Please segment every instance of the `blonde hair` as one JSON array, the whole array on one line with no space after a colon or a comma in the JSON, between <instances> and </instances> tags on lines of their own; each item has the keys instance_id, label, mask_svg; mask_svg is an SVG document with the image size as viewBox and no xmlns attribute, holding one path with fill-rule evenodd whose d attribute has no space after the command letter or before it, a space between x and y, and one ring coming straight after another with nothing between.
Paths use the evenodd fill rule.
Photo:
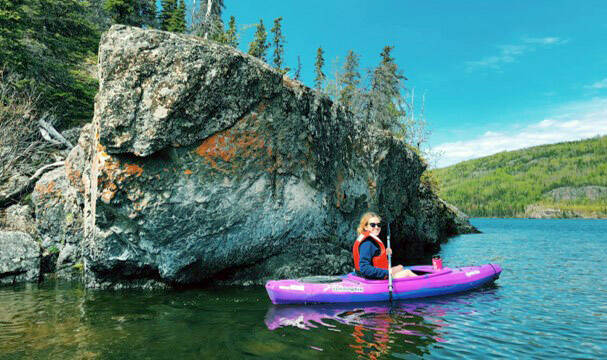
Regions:
<instances>
[{"instance_id":1,"label":"blonde hair","mask_svg":"<svg viewBox=\"0 0 607 360\"><path fill-rule=\"evenodd\" d=\"M376 214L377 213L371 212L367 212L361 217L359 225L357 229L357 234L361 234L366 230L364 230L367 225L369 220L374 217L378 218L381 223L381 217Z\"/></svg>"}]
</instances>

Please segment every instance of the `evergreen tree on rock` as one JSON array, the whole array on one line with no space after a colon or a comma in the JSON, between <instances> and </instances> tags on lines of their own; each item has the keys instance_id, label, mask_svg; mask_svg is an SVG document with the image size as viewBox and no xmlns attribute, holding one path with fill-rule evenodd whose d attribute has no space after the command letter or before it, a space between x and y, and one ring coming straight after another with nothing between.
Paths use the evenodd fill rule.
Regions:
<instances>
[{"instance_id":1,"label":"evergreen tree on rock","mask_svg":"<svg viewBox=\"0 0 607 360\"><path fill-rule=\"evenodd\" d=\"M162 0L161 23L161 29L167 31L179 33L185 32L186 28L186 22L185 17L186 13L184 0Z\"/></svg>"},{"instance_id":2,"label":"evergreen tree on rock","mask_svg":"<svg viewBox=\"0 0 607 360\"><path fill-rule=\"evenodd\" d=\"M224 25L221 17L224 4L223 0L202 0L197 11L195 1L194 2L194 12L192 28L193 33L198 36L220 42L224 41L220 41L224 36Z\"/></svg>"},{"instance_id":3,"label":"evergreen tree on rock","mask_svg":"<svg viewBox=\"0 0 607 360\"><path fill-rule=\"evenodd\" d=\"M238 48L239 43L236 25L235 17L231 15L228 26L228 30L225 33L226 44L227 44L235 48Z\"/></svg>"},{"instance_id":4,"label":"evergreen tree on rock","mask_svg":"<svg viewBox=\"0 0 607 360\"><path fill-rule=\"evenodd\" d=\"M251 42L249 47L248 54L256 57L264 61L266 60L267 51L270 45L267 42L267 35L264 24L261 18L257 26L253 41Z\"/></svg>"},{"instance_id":5,"label":"evergreen tree on rock","mask_svg":"<svg viewBox=\"0 0 607 360\"><path fill-rule=\"evenodd\" d=\"M156 27L156 0L105 0L104 4L104 8L108 13L111 18L112 23L122 24L141 27Z\"/></svg>"},{"instance_id":6,"label":"evergreen tree on rock","mask_svg":"<svg viewBox=\"0 0 607 360\"><path fill-rule=\"evenodd\" d=\"M322 88L323 82L325 81L326 77L322 69L324 65L325 61L324 56L324 52L323 50L320 46L317 50L317 52L315 64L315 77L314 81L315 85L315 89L320 91Z\"/></svg>"},{"instance_id":7,"label":"evergreen tree on rock","mask_svg":"<svg viewBox=\"0 0 607 360\"><path fill-rule=\"evenodd\" d=\"M283 62L284 50L284 45L285 39L282 33L281 25L282 17L274 19L274 25L271 30L271 32L273 35L273 43L274 47L273 60L274 65L276 69L281 70Z\"/></svg>"},{"instance_id":8,"label":"evergreen tree on rock","mask_svg":"<svg viewBox=\"0 0 607 360\"><path fill-rule=\"evenodd\" d=\"M354 100L358 93L358 87L360 83L360 72L358 71L359 61L359 56L350 49L343 66L343 71L340 77L340 85L341 91L339 97L339 102L352 112Z\"/></svg>"},{"instance_id":9,"label":"evergreen tree on rock","mask_svg":"<svg viewBox=\"0 0 607 360\"><path fill-rule=\"evenodd\" d=\"M172 17L177 7L177 0L162 0L161 3L160 22L160 26L161 30L170 31L169 29Z\"/></svg>"},{"instance_id":10,"label":"evergreen tree on rock","mask_svg":"<svg viewBox=\"0 0 607 360\"><path fill-rule=\"evenodd\" d=\"M371 121L377 124L383 129L394 130L398 127L400 120L405 115L405 111L401 108L402 98L400 91L404 80L407 80L395 62L395 59L391 56L392 46L385 46L381 54L381 61L377 68L373 70L371 86L369 94L369 103L367 109L367 121Z\"/></svg>"}]
</instances>

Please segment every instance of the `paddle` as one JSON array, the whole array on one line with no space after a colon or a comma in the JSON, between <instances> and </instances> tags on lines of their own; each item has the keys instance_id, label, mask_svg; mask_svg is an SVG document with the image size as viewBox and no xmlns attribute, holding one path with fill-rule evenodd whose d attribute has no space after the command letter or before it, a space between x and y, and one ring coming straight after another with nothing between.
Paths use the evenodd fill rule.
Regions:
<instances>
[{"instance_id":1,"label":"paddle","mask_svg":"<svg viewBox=\"0 0 607 360\"><path fill-rule=\"evenodd\" d=\"M391 251L388 255L388 270L389 276L388 274L389 280L389 301L392 302L392 297L393 287L392 283L391 264ZM390 235L391 237L390 229L390 225L388 222L387 229L387 246L390 250L391 249L390 244Z\"/></svg>"}]
</instances>

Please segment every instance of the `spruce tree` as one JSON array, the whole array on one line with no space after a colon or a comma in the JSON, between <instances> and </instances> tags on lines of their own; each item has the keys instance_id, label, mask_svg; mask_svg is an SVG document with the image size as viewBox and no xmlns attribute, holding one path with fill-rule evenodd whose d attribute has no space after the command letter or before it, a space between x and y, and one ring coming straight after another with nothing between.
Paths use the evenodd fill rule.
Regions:
<instances>
[{"instance_id":1,"label":"spruce tree","mask_svg":"<svg viewBox=\"0 0 607 360\"><path fill-rule=\"evenodd\" d=\"M223 23L220 18L216 18L214 19L215 25L214 23L213 29L209 37L210 40L223 44L227 44L227 35L224 31L223 27Z\"/></svg>"},{"instance_id":2,"label":"spruce tree","mask_svg":"<svg viewBox=\"0 0 607 360\"><path fill-rule=\"evenodd\" d=\"M194 9L195 11L192 21L192 32L197 36L216 41L222 37L224 32L224 25L221 18L223 8L224 8L223 0L202 0L198 9L199 10Z\"/></svg>"},{"instance_id":3,"label":"spruce tree","mask_svg":"<svg viewBox=\"0 0 607 360\"><path fill-rule=\"evenodd\" d=\"M136 25L132 23L135 17L135 5L136 0L106 0L104 4L104 8L110 16L113 23L129 25Z\"/></svg>"},{"instance_id":4,"label":"spruce tree","mask_svg":"<svg viewBox=\"0 0 607 360\"><path fill-rule=\"evenodd\" d=\"M237 31L236 26L235 17L231 16L229 21L228 28L228 29L225 34L226 41L226 45L227 44L235 48L238 48L239 43Z\"/></svg>"},{"instance_id":5,"label":"spruce tree","mask_svg":"<svg viewBox=\"0 0 607 360\"><path fill-rule=\"evenodd\" d=\"M139 12L142 19L142 26L152 28L158 28L157 15L157 9L156 0L141 0Z\"/></svg>"},{"instance_id":6,"label":"spruce tree","mask_svg":"<svg viewBox=\"0 0 607 360\"><path fill-rule=\"evenodd\" d=\"M160 18L161 22L161 29L167 31L181 33L185 32L186 28L186 22L185 17L186 13L184 0L162 0L162 9Z\"/></svg>"},{"instance_id":7,"label":"spruce tree","mask_svg":"<svg viewBox=\"0 0 607 360\"><path fill-rule=\"evenodd\" d=\"M111 19L111 23L115 23L143 27L155 27L156 9L156 4L155 0L104 0L104 7Z\"/></svg>"},{"instance_id":8,"label":"spruce tree","mask_svg":"<svg viewBox=\"0 0 607 360\"><path fill-rule=\"evenodd\" d=\"M273 35L273 43L274 47L273 60L274 65L276 69L281 70L283 61L284 49L284 43L285 39L282 33L281 25L282 17L274 19L274 25L271 30L271 32Z\"/></svg>"},{"instance_id":9,"label":"spruce tree","mask_svg":"<svg viewBox=\"0 0 607 360\"><path fill-rule=\"evenodd\" d=\"M325 62L323 54L324 54L323 50L320 46L317 50L317 52L315 64L315 76L316 74L314 81L315 85L315 89L320 90L322 89L323 82L325 81L326 77L322 69L324 65Z\"/></svg>"},{"instance_id":10,"label":"spruce tree","mask_svg":"<svg viewBox=\"0 0 607 360\"><path fill-rule=\"evenodd\" d=\"M343 71L340 77L340 85L341 91L339 97L339 102L345 106L348 110L353 110L353 105L354 99L358 92L358 87L360 83L360 72L358 71L359 61L359 56L350 49L343 66Z\"/></svg>"},{"instance_id":11,"label":"spruce tree","mask_svg":"<svg viewBox=\"0 0 607 360\"><path fill-rule=\"evenodd\" d=\"M168 31L173 14L177 6L177 0L161 0L160 26L161 30Z\"/></svg>"},{"instance_id":12,"label":"spruce tree","mask_svg":"<svg viewBox=\"0 0 607 360\"><path fill-rule=\"evenodd\" d=\"M394 130L397 128L401 118L405 115L405 111L401 107L402 101L400 91L403 81L407 80L395 62L395 59L391 56L392 46L385 46L380 55L382 59L377 68L373 70L371 87L369 95L369 103L367 115L367 120L376 123L383 129Z\"/></svg>"},{"instance_id":13,"label":"spruce tree","mask_svg":"<svg viewBox=\"0 0 607 360\"><path fill-rule=\"evenodd\" d=\"M260 23L257 25L256 32L254 36L254 40L250 44L249 48L248 53L249 54L265 61L266 57L267 49L269 48L269 44L267 42L267 34L262 19L260 19Z\"/></svg>"},{"instance_id":14,"label":"spruce tree","mask_svg":"<svg viewBox=\"0 0 607 360\"><path fill-rule=\"evenodd\" d=\"M181 33L185 33L187 28L186 17L186 11L185 0L178 0L178 4L173 17L173 32Z\"/></svg>"}]
</instances>

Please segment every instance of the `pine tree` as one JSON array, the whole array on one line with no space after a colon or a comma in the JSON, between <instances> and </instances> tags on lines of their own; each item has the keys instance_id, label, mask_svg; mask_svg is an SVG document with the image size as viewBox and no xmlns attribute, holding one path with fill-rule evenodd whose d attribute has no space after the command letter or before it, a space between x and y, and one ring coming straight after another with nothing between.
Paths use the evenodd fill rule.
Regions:
<instances>
[{"instance_id":1,"label":"pine tree","mask_svg":"<svg viewBox=\"0 0 607 360\"><path fill-rule=\"evenodd\" d=\"M274 19L274 25L271 30L271 32L273 35L273 43L274 47L273 60L274 65L276 69L281 70L283 61L284 49L284 43L285 39L282 33L281 25L282 17Z\"/></svg>"},{"instance_id":2,"label":"pine tree","mask_svg":"<svg viewBox=\"0 0 607 360\"><path fill-rule=\"evenodd\" d=\"M235 48L237 48L239 44L238 36L236 26L235 17L231 15L228 26L228 30L225 32L226 44L227 44Z\"/></svg>"},{"instance_id":3,"label":"pine tree","mask_svg":"<svg viewBox=\"0 0 607 360\"><path fill-rule=\"evenodd\" d=\"M145 27L155 27L156 9L156 4L155 0L105 0L104 4L104 8L111 18L112 23L116 23L134 26Z\"/></svg>"},{"instance_id":4,"label":"pine tree","mask_svg":"<svg viewBox=\"0 0 607 360\"><path fill-rule=\"evenodd\" d=\"M214 19L215 25L214 23L213 29L208 39L222 44L226 44L227 42L227 34L224 32L223 27L223 23L220 18L216 18Z\"/></svg>"},{"instance_id":5,"label":"pine tree","mask_svg":"<svg viewBox=\"0 0 607 360\"><path fill-rule=\"evenodd\" d=\"M179 33L185 32L186 28L186 22L185 17L186 13L184 0L163 0L162 3L163 6L161 14L161 29L167 31Z\"/></svg>"},{"instance_id":6,"label":"pine tree","mask_svg":"<svg viewBox=\"0 0 607 360\"><path fill-rule=\"evenodd\" d=\"M192 21L192 32L196 35L204 38L205 39L215 39L215 41L223 36L224 30L224 25L221 17L224 6L223 0L202 0L198 10L194 9L195 11ZM221 32L221 36L217 34Z\"/></svg>"},{"instance_id":7,"label":"pine tree","mask_svg":"<svg viewBox=\"0 0 607 360\"><path fill-rule=\"evenodd\" d=\"M167 31L173 31L168 29L173 26L171 25L172 19L177 8L177 0L161 0L161 7L162 7L160 15L160 29Z\"/></svg>"},{"instance_id":8,"label":"pine tree","mask_svg":"<svg viewBox=\"0 0 607 360\"><path fill-rule=\"evenodd\" d=\"M341 91L339 97L339 102L345 106L348 110L353 110L353 106L354 98L357 94L361 76L358 70L359 62L359 56L350 49L343 66L343 71L340 77L340 85Z\"/></svg>"},{"instance_id":9,"label":"pine tree","mask_svg":"<svg viewBox=\"0 0 607 360\"><path fill-rule=\"evenodd\" d=\"M111 18L113 23L129 25L136 25L131 22L134 20L135 6L135 0L106 0L104 4L104 8L109 14Z\"/></svg>"},{"instance_id":10,"label":"pine tree","mask_svg":"<svg viewBox=\"0 0 607 360\"><path fill-rule=\"evenodd\" d=\"M400 91L403 81L406 79L391 56L392 46L385 46L381 54L382 59L377 68L373 70L371 88L369 95L369 102L367 116L367 120L378 124L382 129L395 130L399 123L401 118L405 115L405 111L401 107L402 101Z\"/></svg>"},{"instance_id":11,"label":"pine tree","mask_svg":"<svg viewBox=\"0 0 607 360\"><path fill-rule=\"evenodd\" d=\"M269 44L267 42L267 34L262 19L260 19L260 23L257 25L256 32L254 36L254 40L250 44L248 54L249 54L265 61L266 57L267 49L269 48Z\"/></svg>"},{"instance_id":12,"label":"pine tree","mask_svg":"<svg viewBox=\"0 0 607 360\"><path fill-rule=\"evenodd\" d=\"M315 89L320 90L322 89L323 82L325 81L326 77L326 75L324 74L322 69L324 65L325 61L323 55L323 50L320 46L317 50L317 52L315 64L315 79L314 81L315 85Z\"/></svg>"},{"instance_id":13,"label":"pine tree","mask_svg":"<svg viewBox=\"0 0 607 360\"><path fill-rule=\"evenodd\" d=\"M173 16L173 28L171 31L179 33L185 33L187 27L186 18L186 11L185 0L178 0L178 4Z\"/></svg>"},{"instance_id":14,"label":"pine tree","mask_svg":"<svg viewBox=\"0 0 607 360\"><path fill-rule=\"evenodd\" d=\"M157 15L157 9L156 0L141 0L139 12L141 16L142 20L142 26L152 28L158 28Z\"/></svg>"}]
</instances>

